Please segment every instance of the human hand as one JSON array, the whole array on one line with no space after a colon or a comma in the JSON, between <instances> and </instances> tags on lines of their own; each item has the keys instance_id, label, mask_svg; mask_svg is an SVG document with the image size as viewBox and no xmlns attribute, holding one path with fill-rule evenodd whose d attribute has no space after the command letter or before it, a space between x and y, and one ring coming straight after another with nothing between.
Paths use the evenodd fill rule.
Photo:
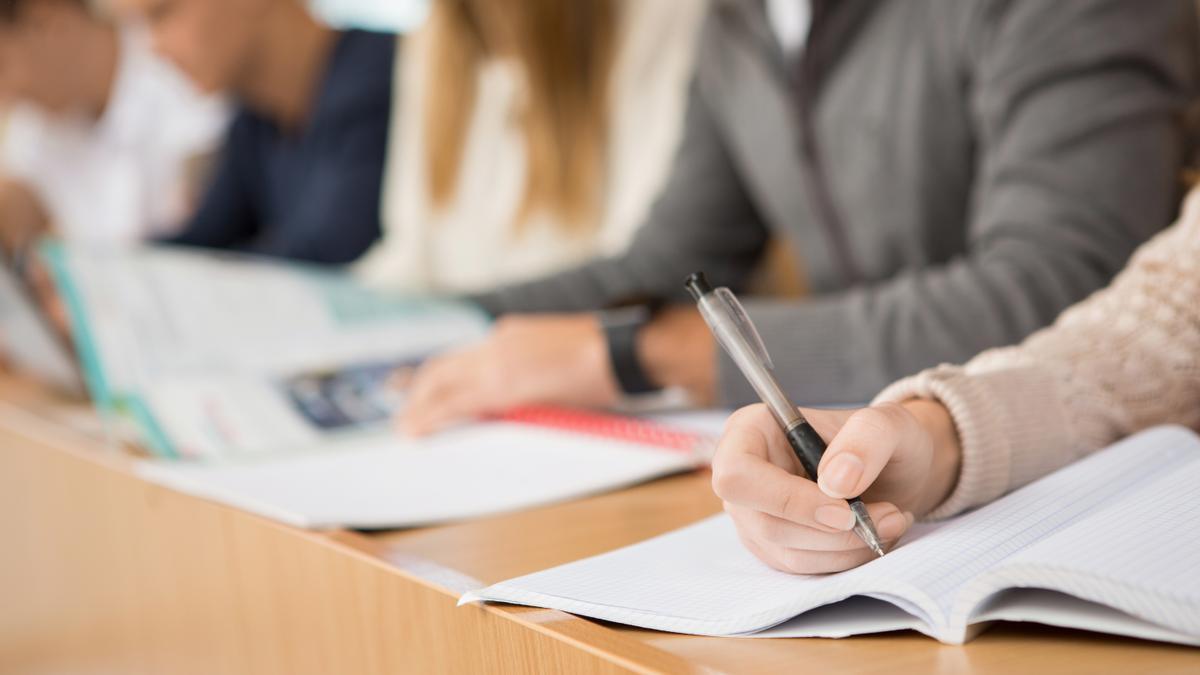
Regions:
<instances>
[{"instance_id":1,"label":"human hand","mask_svg":"<svg viewBox=\"0 0 1200 675\"><path fill-rule=\"evenodd\" d=\"M684 388L692 404L698 407L712 406L716 399L716 343L710 330L695 306L664 308L642 330L638 338L638 352L643 367L651 380L664 386Z\"/></svg>"},{"instance_id":2,"label":"human hand","mask_svg":"<svg viewBox=\"0 0 1200 675\"><path fill-rule=\"evenodd\" d=\"M572 315L514 316L498 319L491 335L477 346L431 359L415 372L408 383L408 400L399 422L403 431L413 435L425 435L462 421L527 405L555 404L582 407L608 407L619 401L619 391L609 363L607 344L598 319L590 314Z\"/></svg>"},{"instance_id":3,"label":"human hand","mask_svg":"<svg viewBox=\"0 0 1200 675\"><path fill-rule=\"evenodd\" d=\"M14 259L26 256L39 239L52 233L48 218L36 194L22 182L6 178L0 178L0 250L6 257Z\"/></svg>"},{"instance_id":4,"label":"human hand","mask_svg":"<svg viewBox=\"0 0 1200 675\"><path fill-rule=\"evenodd\" d=\"M838 572L863 564L876 556L852 531L854 521L846 499L861 496L885 546L895 543L911 526L915 518L932 510L948 496L957 479L960 453L952 419L940 403L914 400L901 405L889 404L856 411L804 411L813 428L830 443L818 468L819 480L815 483L807 478L778 425L764 405L743 408L730 419L713 461L713 487L736 525L742 543L765 563L784 572L807 574Z\"/></svg>"},{"instance_id":5,"label":"human hand","mask_svg":"<svg viewBox=\"0 0 1200 675\"><path fill-rule=\"evenodd\" d=\"M44 263L35 256L28 260L24 271L26 281L36 303L41 309L44 316L51 327L64 341L69 341L71 333L70 316L50 272Z\"/></svg>"}]
</instances>

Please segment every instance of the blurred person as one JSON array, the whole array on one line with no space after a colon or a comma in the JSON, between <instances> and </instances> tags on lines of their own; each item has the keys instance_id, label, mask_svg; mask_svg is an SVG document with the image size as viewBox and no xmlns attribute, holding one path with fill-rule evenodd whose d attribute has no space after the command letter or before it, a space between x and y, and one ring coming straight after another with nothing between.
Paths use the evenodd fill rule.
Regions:
<instances>
[{"instance_id":1,"label":"blurred person","mask_svg":"<svg viewBox=\"0 0 1200 675\"><path fill-rule=\"evenodd\" d=\"M115 26L83 0L0 0L0 103L9 110L0 141L0 233L9 252L21 250L47 231L90 245L120 245L172 232L190 215L203 180L201 167L213 150L227 124L227 109L218 98L202 96L172 67L153 54L146 32L136 25Z\"/></svg>"},{"instance_id":2,"label":"blurred person","mask_svg":"<svg viewBox=\"0 0 1200 675\"><path fill-rule=\"evenodd\" d=\"M229 91L239 104L210 186L197 212L180 234L167 240L175 244L232 250L326 264L347 264L360 256L379 236L380 195L388 132L395 36L356 30L336 31L312 18L302 0L112 0L121 10L142 15L150 27L157 49L190 76L205 91Z\"/></svg>"},{"instance_id":3,"label":"blurred person","mask_svg":"<svg viewBox=\"0 0 1200 675\"><path fill-rule=\"evenodd\" d=\"M1065 312L1054 325L1033 335L1021 345L985 352L963 366L940 366L894 384L879 396L874 406L860 411L805 411L820 434L831 441L814 483L802 477L776 421L762 405L744 409L731 419L713 462L713 484L748 548L772 567L795 573L827 573L853 567L874 557L849 531L848 497L862 496L886 540L900 538L916 518L943 519L988 502L1135 433L1156 425L1179 424L1200 432L1200 189L1194 189L1176 225L1143 246L1111 286Z\"/></svg>"},{"instance_id":4,"label":"blurred person","mask_svg":"<svg viewBox=\"0 0 1200 675\"><path fill-rule=\"evenodd\" d=\"M1040 0L768 0L718 0L702 31L683 140L665 189L625 253L546 278L475 297L500 319L491 337L480 345L429 361L413 379L403 425L410 433L426 433L475 416L531 403L610 407L625 395L681 386L700 404L740 405L756 399L741 374L715 348L711 334L681 288L685 275L704 270L715 284L742 290L772 235L789 242L814 294L805 300L765 299L746 303L774 358L779 380L800 402L849 403L867 401L889 382L940 362L963 360L984 349L1018 341L1109 280L1136 246L1168 222L1180 195L1184 108L1196 91L1196 6L1191 0L1044 2ZM645 303L642 316L624 320L596 310L627 303Z\"/></svg>"},{"instance_id":5,"label":"blurred person","mask_svg":"<svg viewBox=\"0 0 1200 675\"><path fill-rule=\"evenodd\" d=\"M475 293L534 278L623 251L664 183L679 136L697 34L707 1L646 2L639 0L436 0L426 26L405 39L396 62L397 76L384 205L385 234L357 270L372 284L410 293Z\"/></svg>"}]
</instances>

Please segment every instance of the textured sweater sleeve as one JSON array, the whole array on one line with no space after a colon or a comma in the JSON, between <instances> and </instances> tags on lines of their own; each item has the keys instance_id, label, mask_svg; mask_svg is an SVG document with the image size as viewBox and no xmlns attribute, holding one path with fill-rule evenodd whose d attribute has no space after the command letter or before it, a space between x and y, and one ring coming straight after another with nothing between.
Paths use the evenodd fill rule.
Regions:
<instances>
[{"instance_id":1,"label":"textured sweater sleeve","mask_svg":"<svg viewBox=\"0 0 1200 675\"><path fill-rule=\"evenodd\" d=\"M1019 346L985 352L963 367L941 366L895 384L879 395L877 402L924 398L940 400L951 413L959 433L963 456L957 488L930 517L945 517L991 500L1138 430L1161 424L1180 424L1200 429L1200 189L1188 199L1181 221L1141 248L1128 267L1110 287L1064 313L1054 326L1035 334Z\"/></svg>"}]
</instances>

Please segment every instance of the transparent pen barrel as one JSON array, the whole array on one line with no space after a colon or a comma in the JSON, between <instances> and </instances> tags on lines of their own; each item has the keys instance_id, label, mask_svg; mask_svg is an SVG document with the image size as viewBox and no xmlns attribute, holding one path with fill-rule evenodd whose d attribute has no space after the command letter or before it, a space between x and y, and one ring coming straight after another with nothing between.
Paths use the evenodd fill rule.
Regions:
<instances>
[{"instance_id":1,"label":"transparent pen barrel","mask_svg":"<svg viewBox=\"0 0 1200 675\"><path fill-rule=\"evenodd\" d=\"M782 390L766 365L743 336L741 330L727 314L714 308L712 297L705 297L699 303L701 314L710 327L718 342L745 376L755 391L768 407L777 420L785 429L802 420L796 408Z\"/></svg>"}]
</instances>

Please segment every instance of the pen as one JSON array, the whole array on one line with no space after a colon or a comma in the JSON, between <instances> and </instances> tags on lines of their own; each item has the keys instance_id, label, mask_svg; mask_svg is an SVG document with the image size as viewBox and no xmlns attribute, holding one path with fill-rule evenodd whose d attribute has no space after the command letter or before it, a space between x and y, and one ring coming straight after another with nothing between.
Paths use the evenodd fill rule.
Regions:
<instances>
[{"instance_id":1,"label":"pen","mask_svg":"<svg viewBox=\"0 0 1200 675\"><path fill-rule=\"evenodd\" d=\"M728 288L712 289L702 273L689 275L685 283L686 288L697 301L700 312L717 340L733 360L782 428L792 450L811 480L817 480L817 468L826 449L826 444L787 396L772 374L773 365L761 339L736 297ZM884 552L876 529L863 502L857 497L847 500L855 520L853 531L880 557Z\"/></svg>"}]
</instances>

